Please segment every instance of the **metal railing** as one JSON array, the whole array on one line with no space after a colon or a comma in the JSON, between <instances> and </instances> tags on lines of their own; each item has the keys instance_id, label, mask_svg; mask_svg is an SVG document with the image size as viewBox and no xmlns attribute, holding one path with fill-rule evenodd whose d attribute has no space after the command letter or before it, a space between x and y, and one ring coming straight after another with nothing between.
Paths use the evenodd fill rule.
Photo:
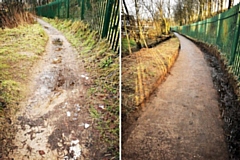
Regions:
<instances>
[{"instance_id":1,"label":"metal railing","mask_svg":"<svg viewBox=\"0 0 240 160\"><path fill-rule=\"evenodd\" d=\"M46 5L36 7L36 15L49 18L53 18L57 17L61 19L65 19L69 18L74 19L81 20L89 24L92 30L97 30L101 37L102 38L107 38L108 42L110 43L111 47L114 51L119 51L119 38L120 34L119 15L119 0L64 0L57 0L53 2Z\"/></svg>"},{"instance_id":2,"label":"metal railing","mask_svg":"<svg viewBox=\"0 0 240 160\"><path fill-rule=\"evenodd\" d=\"M227 62L229 66L234 74L238 79L239 82L240 80L240 43L239 39L240 33L240 3L229 10L228 10L222 13L211 18L188 25L171 27L171 30L174 31L178 32L184 35L186 35L203 42L212 45L216 46L220 51L227 59Z\"/></svg>"}]
</instances>

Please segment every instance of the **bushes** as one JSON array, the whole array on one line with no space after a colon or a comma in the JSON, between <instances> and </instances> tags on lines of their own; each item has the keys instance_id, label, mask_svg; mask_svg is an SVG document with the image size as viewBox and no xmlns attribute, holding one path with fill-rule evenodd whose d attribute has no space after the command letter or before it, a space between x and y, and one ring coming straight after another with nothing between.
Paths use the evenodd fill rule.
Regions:
<instances>
[{"instance_id":1,"label":"bushes","mask_svg":"<svg viewBox=\"0 0 240 160\"><path fill-rule=\"evenodd\" d=\"M34 20L33 16L29 13L24 11L24 7L23 3L16 1L18 2L16 2L7 1L1 4L0 5L0 26L3 30L5 27L12 28L19 26L17 25L22 25L28 23L33 23L34 21Z\"/></svg>"}]
</instances>

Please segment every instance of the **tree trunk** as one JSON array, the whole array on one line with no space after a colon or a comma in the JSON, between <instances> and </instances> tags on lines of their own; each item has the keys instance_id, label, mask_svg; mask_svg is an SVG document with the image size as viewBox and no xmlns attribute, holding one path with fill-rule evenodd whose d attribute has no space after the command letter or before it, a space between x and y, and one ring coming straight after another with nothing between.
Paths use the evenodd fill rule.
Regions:
<instances>
[{"instance_id":1,"label":"tree trunk","mask_svg":"<svg viewBox=\"0 0 240 160\"><path fill-rule=\"evenodd\" d=\"M212 16L212 0L209 0L208 3L208 12L207 16Z\"/></svg>"},{"instance_id":2,"label":"tree trunk","mask_svg":"<svg viewBox=\"0 0 240 160\"><path fill-rule=\"evenodd\" d=\"M232 8L233 4L233 0L229 0L228 9Z\"/></svg>"},{"instance_id":3,"label":"tree trunk","mask_svg":"<svg viewBox=\"0 0 240 160\"><path fill-rule=\"evenodd\" d=\"M165 33L167 36L168 32L168 24L166 18L163 18L165 29Z\"/></svg>"},{"instance_id":4,"label":"tree trunk","mask_svg":"<svg viewBox=\"0 0 240 160\"><path fill-rule=\"evenodd\" d=\"M204 2L200 1L199 12L199 18L197 19L202 20L203 18L203 3Z\"/></svg>"},{"instance_id":5,"label":"tree trunk","mask_svg":"<svg viewBox=\"0 0 240 160\"><path fill-rule=\"evenodd\" d=\"M222 13L223 9L223 0L220 0L220 10Z\"/></svg>"},{"instance_id":6,"label":"tree trunk","mask_svg":"<svg viewBox=\"0 0 240 160\"><path fill-rule=\"evenodd\" d=\"M125 0L122 0L123 4L124 7L127 14L128 16L129 14L128 10Z\"/></svg>"},{"instance_id":7,"label":"tree trunk","mask_svg":"<svg viewBox=\"0 0 240 160\"><path fill-rule=\"evenodd\" d=\"M127 26L126 26L126 16L124 15L124 29L126 34L126 38L127 38L128 50L129 50L129 54L132 54L132 51L131 50L130 40L129 40L128 31L127 31ZM124 14L123 7L122 7L122 12L123 12L123 14ZM124 8L127 9L127 8ZM129 15L127 14L127 15ZM124 4L124 3L123 3ZM126 6L125 7L126 7Z\"/></svg>"},{"instance_id":8,"label":"tree trunk","mask_svg":"<svg viewBox=\"0 0 240 160\"><path fill-rule=\"evenodd\" d=\"M137 23L139 31L138 37L140 41L142 47L142 45L145 45L146 48L148 48L146 41L143 34L142 28L140 22L139 12L139 8L137 2L137 0L135 0L135 5L136 15Z\"/></svg>"}]
</instances>

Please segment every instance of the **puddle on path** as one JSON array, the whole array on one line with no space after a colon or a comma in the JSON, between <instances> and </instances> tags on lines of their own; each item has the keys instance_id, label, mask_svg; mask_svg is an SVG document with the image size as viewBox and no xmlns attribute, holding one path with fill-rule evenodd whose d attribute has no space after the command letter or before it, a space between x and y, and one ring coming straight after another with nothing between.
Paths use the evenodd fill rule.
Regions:
<instances>
[{"instance_id":1,"label":"puddle on path","mask_svg":"<svg viewBox=\"0 0 240 160\"><path fill-rule=\"evenodd\" d=\"M50 37L46 48L46 52L35 70L33 71L34 77L29 86L32 93L27 102L23 102L22 109L18 114L16 124L18 130L14 142L16 147L10 155L9 157L15 160L22 159L38 160L43 159L56 160L61 159L65 160L88 159L89 152L88 149L91 145L92 134L91 129L92 120L89 115L86 103L84 98L86 94L86 89L85 82L89 80L86 72L84 72L83 65L79 64L80 60L77 60L77 53L70 45L62 34L48 24L41 20L38 20Z\"/></svg>"}]
</instances>

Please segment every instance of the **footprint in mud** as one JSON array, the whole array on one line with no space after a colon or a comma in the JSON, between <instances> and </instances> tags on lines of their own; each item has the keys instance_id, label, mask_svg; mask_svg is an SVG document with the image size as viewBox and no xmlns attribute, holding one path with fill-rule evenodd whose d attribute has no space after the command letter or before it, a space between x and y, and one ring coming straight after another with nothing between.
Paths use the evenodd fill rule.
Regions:
<instances>
[{"instance_id":1,"label":"footprint in mud","mask_svg":"<svg viewBox=\"0 0 240 160\"><path fill-rule=\"evenodd\" d=\"M52 44L62 46L63 44L63 40L62 40L59 38L55 38L52 42Z\"/></svg>"}]
</instances>

